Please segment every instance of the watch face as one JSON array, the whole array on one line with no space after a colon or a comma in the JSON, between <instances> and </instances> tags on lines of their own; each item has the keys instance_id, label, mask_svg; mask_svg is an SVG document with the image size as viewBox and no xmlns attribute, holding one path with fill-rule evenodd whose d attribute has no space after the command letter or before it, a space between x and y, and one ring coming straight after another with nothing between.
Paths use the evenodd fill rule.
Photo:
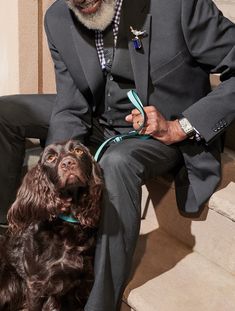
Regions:
<instances>
[{"instance_id":1,"label":"watch face","mask_svg":"<svg viewBox=\"0 0 235 311\"><path fill-rule=\"evenodd\" d=\"M180 125L184 132L188 135L192 134L194 133L194 129L190 122L185 118L183 118L179 120Z\"/></svg>"}]
</instances>

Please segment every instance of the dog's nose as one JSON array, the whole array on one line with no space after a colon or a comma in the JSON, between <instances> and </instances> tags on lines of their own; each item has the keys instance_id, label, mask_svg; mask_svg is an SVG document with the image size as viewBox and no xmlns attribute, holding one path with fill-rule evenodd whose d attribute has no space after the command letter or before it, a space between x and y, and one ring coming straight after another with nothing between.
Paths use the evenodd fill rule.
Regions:
<instances>
[{"instance_id":1,"label":"dog's nose","mask_svg":"<svg viewBox=\"0 0 235 311\"><path fill-rule=\"evenodd\" d=\"M63 170L73 169L76 165L76 163L75 159L74 159L71 157L67 157L65 158L61 161L60 166Z\"/></svg>"}]
</instances>

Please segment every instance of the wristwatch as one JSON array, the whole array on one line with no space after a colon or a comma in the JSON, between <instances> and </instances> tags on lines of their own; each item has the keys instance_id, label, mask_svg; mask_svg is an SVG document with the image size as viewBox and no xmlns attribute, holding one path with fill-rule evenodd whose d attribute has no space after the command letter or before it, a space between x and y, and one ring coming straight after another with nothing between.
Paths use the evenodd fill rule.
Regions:
<instances>
[{"instance_id":1,"label":"wristwatch","mask_svg":"<svg viewBox=\"0 0 235 311\"><path fill-rule=\"evenodd\" d=\"M181 127L181 128L188 137L191 137L195 135L195 133L196 133L194 128L188 120L188 119L184 117L178 120Z\"/></svg>"}]
</instances>

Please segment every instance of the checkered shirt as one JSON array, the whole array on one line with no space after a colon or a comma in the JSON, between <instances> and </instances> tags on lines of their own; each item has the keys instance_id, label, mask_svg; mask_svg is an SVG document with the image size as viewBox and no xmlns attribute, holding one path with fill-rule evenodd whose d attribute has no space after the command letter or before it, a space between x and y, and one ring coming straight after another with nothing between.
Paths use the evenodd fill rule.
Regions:
<instances>
[{"instance_id":1,"label":"checkered shirt","mask_svg":"<svg viewBox=\"0 0 235 311\"><path fill-rule=\"evenodd\" d=\"M95 39L96 47L99 59L102 69L103 70L105 70L106 66L106 63L104 53L104 48L103 35L102 31L96 30L95 31ZM115 13L112 24L113 24L114 43L114 46L116 46L117 39L119 26L120 21L121 9L122 4L123 0L117 0L115 8Z\"/></svg>"}]
</instances>

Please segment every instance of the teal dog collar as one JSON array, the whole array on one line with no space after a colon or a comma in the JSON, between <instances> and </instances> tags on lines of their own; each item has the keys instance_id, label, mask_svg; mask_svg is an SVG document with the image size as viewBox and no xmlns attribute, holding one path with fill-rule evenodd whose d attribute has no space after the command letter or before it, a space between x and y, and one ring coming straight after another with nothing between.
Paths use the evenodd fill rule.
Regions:
<instances>
[{"instance_id":1,"label":"teal dog collar","mask_svg":"<svg viewBox=\"0 0 235 311\"><path fill-rule=\"evenodd\" d=\"M72 214L68 215L61 214L57 217L64 221L71 223L79 223L79 220L75 218Z\"/></svg>"}]
</instances>

